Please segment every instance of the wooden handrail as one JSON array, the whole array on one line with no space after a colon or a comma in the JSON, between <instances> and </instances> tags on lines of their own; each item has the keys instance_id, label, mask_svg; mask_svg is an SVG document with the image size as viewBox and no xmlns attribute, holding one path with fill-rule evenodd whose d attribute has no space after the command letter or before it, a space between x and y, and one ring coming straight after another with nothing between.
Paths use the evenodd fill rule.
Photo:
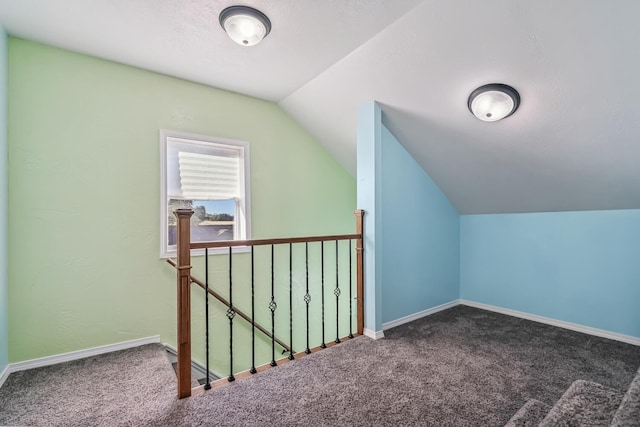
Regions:
<instances>
[{"instance_id":1,"label":"wooden handrail","mask_svg":"<svg viewBox=\"0 0 640 427\"><path fill-rule=\"evenodd\" d=\"M357 333L362 336L364 329L364 218L365 210L359 209L353 212L356 216L356 232L360 236L356 241L356 289L357 311Z\"/></svg>"},{"instance_id":2,"label":"wooden handrail","mask_svg":"<svg viewBox=\"0 0 640 427\"><path fill-rule=\"evenodd\" d=\"M263 327L257 323L254 323L255 327L269 338L273 338L275 342L276 342L288 352L290 352L290 348L282 341L276 337L272 337L271 333ZM230 307L230 303L223 297L215 291L208 287L208 291L210 295L211 295L228 308ZM234 305L233 309L235 313L244 319L251 324L251 318L239 309ZM206 289L206 285L198 279L190 275L190 280L200 286L202 289ZM167 262L174 267L178 267L177 266L176 262L171 259L167 259Z\"/></svg>"},{"instance_id":3,"label":"wooden handrail","mask_svg":"<svg viewBox=\"0 0 640 427\"><path fill-rule=\"evenodd\" d=\"M356 210L356 234L286 238L233 241L198 242L193 244L190 240L190 221L193 211L189 209L177 209L175 213L177 218L177 261L166 260L177 269L177 353L178 398L191 397L191 324L190 283L194 282L203 288L208 289L205 284L191 276L191 249L220 248L301 243L346 240L356 240L356 257L357 280L356 284L357 316L357 334L362 335L364 326L364 210ZM288 351L292 350L280 340L276 338L264 328L254 323L255 327ZM230 308L231 303L211 289L207 292ZM251 318L240 311L234 306L233 311L247 321L251 322ZM233 381L233 372L228 380ZM273 359L271 365L278 365ZM230 349L234 348L230 340ZM323 348L330 345L322 344Z\"/></svg>"},{"instance_id":4,"label":"wooden handrail","mask_svg":"<svg viewBox=\"0 0 640 427\"><path fill-rule=\"evenodd\" d=\"M190 297L190 251L188 245L190 241L190 219L193 214L193 210L183 209L178 209L175 213L178 220L177 225L177 361L178 397L183 398L191 395L191 322Z\"/></svg>"},{"instance_id":5,"label":"wooden handrail","mask_svg":"<svg viewBox=\"0 0 640 427\"><path fill-rule=\"evenodd\" d=\"M351 234L324 236L299 237L289 238L262 239L252 240L215 241L205 242L193 242L189 245L191 249L219 248L224 247L252 246L273 245L295 243L315 242L344 240L353 240L362 239L362 233L357 234Z\"/></svg>"}]
</instances>

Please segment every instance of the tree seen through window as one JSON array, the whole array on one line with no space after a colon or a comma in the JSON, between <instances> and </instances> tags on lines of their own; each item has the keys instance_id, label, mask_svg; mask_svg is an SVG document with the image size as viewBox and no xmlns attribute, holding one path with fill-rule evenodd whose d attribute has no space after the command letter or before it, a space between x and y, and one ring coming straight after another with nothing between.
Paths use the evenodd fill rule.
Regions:
<instances>
[{"instance_id":1,"label":"tree seen through window","mask_svg":"<svg viewBox=\"0 0 640 427\"><path fill-rule=\"evenodd\" d=\"M191 218L191 241L211 241L234 240L234 229L235 211L236 203L234 199L209 201L169 199L168 208L168 239L169 245L174 245L177 243L175 210L185 208L191 209L195 212Z\"/></svg>"}]
</instances>

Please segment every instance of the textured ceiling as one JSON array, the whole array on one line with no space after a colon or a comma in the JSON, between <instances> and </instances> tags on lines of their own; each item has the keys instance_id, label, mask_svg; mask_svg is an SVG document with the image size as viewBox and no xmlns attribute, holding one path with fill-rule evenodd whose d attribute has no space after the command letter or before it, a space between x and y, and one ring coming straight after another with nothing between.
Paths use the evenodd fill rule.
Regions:
<instances>
[{"instance_id":1,"label":"textured ceiling","mask_svg":"<svg viewBox=\"0 0 640 427\"><path fill-rule=\"evenodd\" d=\"M265 12L273 23L273 31L258 47L244 48L229 41L216 21L219 11L235 2L228 0L0 0L0 21L10 34L277 102L325 146L346 169L355 175L357 106L376 99L382 107L385 124L443 190L461 213L485 213L640 208L640 69L640 25L640 3L636 0L578 0L525 2L509 0L466 1L372 0L287 0L241 1ZM515 115L496 123L481 122L472 116L466 106L468 94L479 85L494 82L510 84L521 93L522 103Z\"/></svg>"},{"instance_id":2,"label":"textured ceiling","mask_svg":"<svg viewBox=\"0 0 640 427\"><path fill-rule=\"evenodd\" d=\"M282 101L282 106L318 138L351 173L355 173L356 107L373 99L382 105L384 123L429 174L461 213L494 213L640 208L640 69L640 2L633 0L610 2L576 0L559 2L547 0L531 2L493 1L426 1L312 81ZM476 87L493 82L510 84L520 92L522 103L516 114L502 121L491 123L479 121L467 110L467 97Z\"/></svg>"},{"instance_id":3,"label":"textured ceiling","mask_svg":"<svg viewBox=\"0 0 640 427\"><path fill-rule=\"evenodd\" d=\"M279 101L319 74L419 3L417 0L174 0L0 0L0 22L11 35L111 60L272 101ZM227 37L218 20L219 13L225 8L237 4L253 6L267 14L272 24L272 32L259 46L248 48L236 44Z\"/></svg>"}]
</instances>

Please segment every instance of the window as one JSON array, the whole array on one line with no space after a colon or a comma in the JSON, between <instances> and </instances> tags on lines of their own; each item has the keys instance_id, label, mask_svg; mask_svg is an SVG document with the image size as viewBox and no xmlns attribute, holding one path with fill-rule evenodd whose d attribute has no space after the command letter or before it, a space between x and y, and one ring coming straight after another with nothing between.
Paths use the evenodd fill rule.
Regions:
<instances>
[{"instance_id":1,"label":"window","mask_svg":"<svg viewBox=\"0 0 640 427\"><path fill-rule=\"evenodd\" d=\"M244 240L250 238L249 144L245 142L160 130L161 171L161 258L176 256L176 218L173 213L176 208L190 208L195 211L191 219L191 241ZM193 250L192 254L196 255L205 252Z\"/></svg>"}]
</instances>

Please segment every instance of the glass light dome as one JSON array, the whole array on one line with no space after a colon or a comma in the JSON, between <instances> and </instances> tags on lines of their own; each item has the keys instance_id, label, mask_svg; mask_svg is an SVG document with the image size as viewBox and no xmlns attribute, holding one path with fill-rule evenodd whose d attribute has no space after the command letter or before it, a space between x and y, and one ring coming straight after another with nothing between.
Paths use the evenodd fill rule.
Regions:
<instances>
[{"instance_id":1,"label":"glass light dome","mask_svg":"<svg viewBox=\"0 0 640 427\"><path fill-rule=\"evenodd\" d=\"M268 35L271 29L271 24L266 15L255 9L245 6L232 6L223 10L220 14L219 19L222 26L233 41L243 46L253 46L259 43L262 39Z\"/></svg>"},{"instance_id":2,"label":"glass light dome","mask_svg":"<svg viewBox=\"0 0 640 427\"><path fill-rule=\"evenodd\" d=\"M469 110L479 119L483 121L491 122L500 120L514 113L519 106L520 98L518 92L510 86L499 84L490 84L481 87L472 92L469 98L468 103Z\"/></svg>"}]
</instances>

